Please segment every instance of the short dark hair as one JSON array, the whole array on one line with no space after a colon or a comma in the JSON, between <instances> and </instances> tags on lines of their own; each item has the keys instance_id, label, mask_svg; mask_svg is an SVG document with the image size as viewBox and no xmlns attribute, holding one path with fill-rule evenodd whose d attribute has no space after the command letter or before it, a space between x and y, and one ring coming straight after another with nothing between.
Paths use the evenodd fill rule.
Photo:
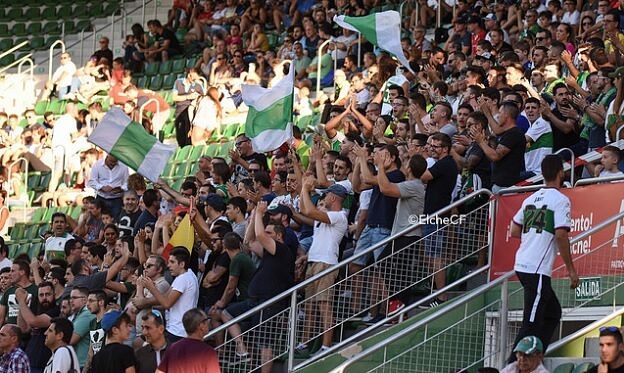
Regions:
<instances>
[{"instance_id":1,"label":"short dark hair","mask_svg":"<svg viewBox=\"0 0 624 373\"><path fill-rule=\"evenodd\" d=\"M451 139L448 135L440 132L438 132L431 135L431 139L434 140L440 141L442 146L450 150L452 144Z\"/></svg>"},{"instance_id":2,"label":"short dark hair","mask_svg":"<svg viewBox=\"0 0 624 373\"><path fill-rule=\"evenodd\" d=\"M610 336L615 338L618 345L624 343L622 334L619 327L612 326L614 327L606 327L600 328L600 331L599 336L602 337Z\"/></svg>"},{"instance_id":3,"label":"short dark hair","mask_svg":"<svg viewBox=\"0 0 624 373\"><path fill-rule=\"evenodd\" d=\"M253 178L254 182L258 183L265 188L270 188L271 184L271 180L269 174L265 171L259 171L254 173Z\"/></svg>"},{"instance_id":4,"label":"short dark hair","mask_svg":"<svg viewBox=\"0 0 624 373\"><path fill-rule=\"evenodd\" d=\"M64 287L66 283L65 276L66 269L64 269L60 267L55 267L50 270L50 276L53 280L55 279ZM0 274L2 273L0 270Z\"/></svg>"},{"instance_id":5,"label":"short dark hair","mask_svg":"<svg viewBox=\"0 0 624 373\"><path fill-rule=\"evenodd\" d=\"M26 276L30 276L31 270L30 272L30 267L29 263L23 260L15 260L13 263L13 265L15 265L19 266L19 270L24 271Z\"/></svg>"},{"instance_id":6,"label":"short dark hair","mask_svg":"<svg viewBox=\"0 0 624 373\"><path fill-rule=\"evenodd\" d=\"M223 246L227 249L235 250L240 248L241 241L241 237L237 234L233 232L227 232L223 237Z\"/></svg>"},{"instance_id":7,"label":"short dark hair","mask_svg":"<svg viewBox=\"0 0 624 373\"><path fill-rule=\"evenodd\" d=\"M198 308L192 308L187 311L183 316L182 321L184 328L187 334L191 334L195 332L198 328L202 322L206 321L206 313L202 310Z\"/></svg>"},{"instance_id":8,"label":"short dark hair","mask_svg":"<svg viewBox=\"0 0 624 373\"><path fill-rule=\"evenodd\" d=\"M238 196L236 196L229 199L228 204L235 208L239 209L242 214L244 215L247 211L247 204L246 200L242 197Z\"/></svg>"},{"instance_id":9,"label":"short dark hair","mask_svg":"<svg viewBox=\"0 0 624 373\"><path fill-rule=\"evenodd\" d=\"M544 180L548 182L556 180L557 175L563 170L563 159L558 155L552 154L544 157L541 163L541 169Z\"/></svg>"},{"instance_id":10,"label":"short dark hair","mask_svg":"<svg viewBox=\"0 0 624 373\"><path fill-rule=\"evenodd\" d=\"M395 163L397 168L400 168L402 163L401 162L399 151L397 147L393 145L389 144L382 147L389 152L390 156L395 158Z\"/></svg>"},{"instance_id":11,"label":"short dark hair","mask_svg":"<svg viewBox=\"0 0 624 373\"><path fill-rule=\"evenodd\" d=\"M427 169L427 163L425 159L420 155L416 154L410 158L409 163L410 170L412 174L415 178L419 179L422 175Z\"/></svg>"},{"instance_id":12,"label":"short dark hair","mask_svg":"<svg viewBox=\"0 0 624 373\"><path fill-rule=\"evenodd\" d=\"M82 295L87 296L88 296L89 292L89 290L87 287L79 286L75 286L73 287L72 287L71 291L75 291L73 290L80 292Z\"/></svg>"},{"instance_id":13,"label":"short dark hair","mask_svg":"<svg viewBox=\"0 0 624 373\"><path fill-rule=\"evenodd\" d=\"M621 150L617 147L612 145L608 145L604 147L603 146L602 152L608 151L614 154L617 157L618 163L621 159Z\"/></svg>"},{"instance_id":14,"label":"short dark hair","mask_svg":"<svg viewBox=\"0 0 624 373\"><path fill-rule=\"evenodd\" d=\"M470 114L468 118L474 120L480 124L482 129L485 130L489 127L488 121L489 122L486 116L483 112L479 111L475 111Z\"/></svg>"},{"instance_id":15,"label":"short dark hair","mask_svg":"<svg viewBox=\"0 0 624 373\"><path fill-rule=\"evenodd\" d=\"M553 87L553 89L552 91L555 96L557 94L557 90L562 89L562 88L567 90L565 91L569 91L569 90L566 84L562 82L558 82L560 83L556 83Z\"/></svg>"},{"instance_id":16,"label":"short dark hair","mask_svg":"<svg viewBox=\"0 0 624 373\"><path fill-rule=\"evenodd\" d=\"M109 337L113 335L113 328L118 328L118 330L120 326L124 321L128 324L132 323L131 322L131 318L128 314L124 312L119 317L112 326L107 332L107 337Z\"/></svg>"},{"instance_id":17,"label":"short dark hair","mask_svg":"<svg viewBox=\"0 0 624 373\"><path fill-rule=\"evenodd\" d=\"M97 257L101 260L103 260L107 250L105 246L98 244L96 245L88 247L88 251L92 256Z\"/></svg>"},{"instance_id":18,"label":"short dark hair","mask_svg":"<svg viewBox=\"0 0 624 373\"><path fill-rule=\"evenodd\" d=\"M175 246L169 255L175 257L178 262L180 263L184 263L184 268L187 269L189 268L190 260L190 254L187 248L183 246Z\"/></svg>"},{"instance_id":19,"label":"short dark hair","mask_svg":"<svg viewBox=\"0 0 624 373\"><path fill-rule=\"evenodd\" d=\"M180 189L180 190L184 190L191 189L192 193L192 195L196 195L197 193L197 184L191 181L184 181L181 186Z\"/></svg>"},{"instance_id":20,"label":"short dark hair","mask_svg":"<svg viewBox=\"0 0 624 373\"><path fill-rule=\"evenodd\" d=\"M404 91L402 87L398 85L390 85L388 89L388 91L392 90L396 90L398 92L398 96L402 96L404 95Z\"/></svg>"},{"instance_id":21,"label":"short dark hair","mask_svg":"<svg viewBox=\"0 0 624 373\"><path fill-rule=\"evenodd\" d=\"M51 319L50 324L55 324L55 330L56 334L63 333L63 337L62 339L66 344L70 344L71 339L74 330L73 323L66 318L61 317L58 317Z\"/></svg>"},{"instance_id":22,"label":"short dark hair","mask_svg":"<svg viewBox=\"0 0 624 373\"><path fill-rule=\"evenodd\" d=\"M106 293L102 290L91 290L89 293L89 295L95 295L97 300L100 301L104 301L104 302L106 305L107 297Z\"/></svg>"},{"instance_id":23,"label":"short dark hair","mask_svg":"<svg viewBox=\"0 0 624 373\"><path fill-rule=\"evenodd\" d=\"M158 191L157 191L153 189L148 189L144 191L142 198L143 202L146 207L151 207L157 200L158 202Z\"/></svg>"},{"instance_id":24,"label":"short dark hair","mask_svg":"<svg viewBox=\"0 0 624 373\"><path fill-rule=\"evenodd\" d=\"M65 214L61 212L56 212L52 214L51 219L50 221L53 222L55 218L62 218L66 224L67 222L67 218Z\"/></svg>"}]
</instances>

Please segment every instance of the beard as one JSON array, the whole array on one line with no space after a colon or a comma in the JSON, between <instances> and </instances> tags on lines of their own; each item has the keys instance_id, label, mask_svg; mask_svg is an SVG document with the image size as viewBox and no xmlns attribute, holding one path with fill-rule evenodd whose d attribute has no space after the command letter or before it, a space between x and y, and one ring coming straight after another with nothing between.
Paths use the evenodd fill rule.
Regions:
<instances>
[{"instance_id":1,"label":"beard","mask_svg":"<svg viewBox=\"0 0 624 373\"><path fill-rule=\"evenodd\" d=\"M41 314L49 310L54 307L54 304L51 302L46 302L48 301L39 303L39 314Z\"/></svg>"}]
</instances>

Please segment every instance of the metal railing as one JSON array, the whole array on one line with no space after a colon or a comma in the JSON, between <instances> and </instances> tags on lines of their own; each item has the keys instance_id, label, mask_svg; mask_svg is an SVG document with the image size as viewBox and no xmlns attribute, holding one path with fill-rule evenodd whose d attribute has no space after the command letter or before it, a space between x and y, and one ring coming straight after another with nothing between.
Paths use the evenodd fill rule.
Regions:
<instances>
[{"instance_id":1,"label":"metal railing","mask_svg":"<svg viewBox=\"0 0 624 373\"><path fill-rule=\"evenodd\" d=\"M50 81L52 80L53 70L53 61L54 49L57 45L61 45L61 54L66 52L66 47L65 43L61 40L57 40L50 46L49 51L49 59L48 63L49 65L48 76L48 80Z\"/></svg>"},{"instance_id":2,"label":"metal railing","mask_svg":"<svg viewBox=\"0 0 624 373\"><path fill-rule=\"evenodd\" d=\"M571 164L570 171L571 175L570 179L570 183L573 185L574 184L575 176L575 155L573 151L569 148L562 148L557 151L553 154L560 154L566 152L570 153L571 158L569 163Z\"/></svg>"},{"instance_id":3,"label":"metal railing","mask_svg":"<svg viewBox=\"0 0 624 373\"><path fill-rule=\"evenodd\" d=\"M316 94L317 98L320 97L321 85L321 81L323 77L321 75L322 60L323 52L323 48L329 44L333 44L335 49L337 49L336 43L329 39L328 39L319 46L317 56L318 61L317 62L317 75ZM334 66L334 72L336 71L337 65L337 59L332 57ZM335 79L334 81L334 89L335 87Z\"/></svg>"},{"instance_id":4,"label":"metal railing","mask_svg":"<svg viewBox=\"0 0 624 373\"><path fill-rule=\"evenodd\" d=\"M9 187L9 195L17 192L13 189L13 170L14 166L18 164L23 162L24 166L23 177L24 189L24 193L28 193L28 184L29 162L25 157L20 157L11 162L8 166L8 172L7 179ZM7 205L10 200L20 200L21 196L16 194L16 198L7 197Z\"/></svg>"},{"instance_id":5,"label":"metal railing","mask_svg":"<svg viewBox=\"0 0 624 373\"><path fill-rule=\"evenodd\" d=\"M369 310L377 310L378 315L386 315L388 310L388 300L419 285L431 293L434 275L444 272L451 266L488 249L491 238L488 227L488 218L491 202L475 208L464 214L465 225L440 225L438 230L404 247L397 245L395 241L425 224L420 222L313 276L211 331L205 338L220 337L217 348L222 367L234 366L245 371L253 371L279 358L286 358L289 372L294 369L295 347L296 343L307 343L327 332L333 332L338 341L346 340L347 323L355 320L356 315ZM465 197L434 214L434 218L449 214L479 196L489 198L493 195L489 191L483 189ZM438 268L433 268L423 249L429 249L433 244L445 247L443 264ZM364 266L351 273L348 268L356 260L370 256L375 250L386 248L386 256L379 257L374 264ZM319 301L328 302L330 311L322 317L313 310ZM229 335L234 324L242 324L248 328L239 335ZM245 350L250 358L241 362L239 355ZM298 293L307 290L303 299L298 299ZM320 287L319 281L332 281ZM266 346L270 346L270 353L267 357ZM370 289L369 295L364 293L363 289ZM249 320L253 320L253 325L249 325ZM303 314L303 320L298 319Z\"/></svg>"},{"instance_id":6,"label":"metal railing","mask_svg":"<svg viewBox=\"0 0 624 373\"><path fill-rule=\"evenodd\" d=\"M516 274L513 270L496 279L476 289L457 300L443 305L434 313L366 349L351 356L330 372L341 373L346 371L361 372L408 372L459 371L484 366L502 367L510 352L522 321L523 309L523 288L517 283L508 281ZM596 301L600 297L611 293L615 304L616 289L624 284L624 274L615 268L605 273L600 294L580 300L575 297L574 290L569 289L569 282L565 276L565 265L553 269L552 285L563 308L562 321L566 315L572 315L580 308ZM589 273L594 265L613 259L620 259L618 253L609 244L622 233L618 232L614 237L595 247L590 252L573 258L578 274ZM588 239L594 234L610 226L624 217L623 212L607 219L570 240L572 245ZM563 338L560 326L559 339Z\"/></svg>"}]
</instances>

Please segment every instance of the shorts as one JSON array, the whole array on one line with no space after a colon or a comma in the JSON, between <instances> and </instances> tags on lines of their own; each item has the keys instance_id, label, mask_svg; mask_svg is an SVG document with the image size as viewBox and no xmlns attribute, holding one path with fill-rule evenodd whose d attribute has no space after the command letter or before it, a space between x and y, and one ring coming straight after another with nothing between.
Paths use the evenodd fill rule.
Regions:
<instances>
[{"instance_id":1,"label":"shorts","mask_svg":"<svg viewBox=\"0 0 624 373\"><path fill-rule=\"evenodd\" d=\"M322 277L318 280L313 282L305 288L305 294L306 300L311 300L318 302L327 302L333 300L335 282L338 275L338 270L336 270ZM322 262L309 262L306 273L306 279L310 278L333 266Z\"/></svg>"},{"instance_id":2,"label":"shorts","mask_svg":"<svg viewBox=\"0 0 624 373\"><path fill-rule=\"evenodd\" d=\"M275 350L285 349L285 342L288 338L288 311L284 311L286 303L277 303L265 308L261 311L255 313L248 318L244 320L248 328L246 336L257 343L262 348L271 348ZM229 315L235 318L252 309L263 302L264 300L253 299L249 299L229 305L225 310Z\"/></svg>"},{"instance_id":3,"label":"shorts","mask_svg":"<svg viewBox=\"0 0 624 373\"><path fill-rule=\"evenodd\" d=\"M446 243L446 236L445 227L440 225L434 224L427 224L423 226L424 248L424 252L425 256L437 258L441 258L443 254Z\"/></svg>"},{"instance_id":4,"label":"shorts","mask_svg":"<svg viewBox=\"0 0 624 373\"><path fill-rule=\"evenodd\" d=\"M307 236L309 237L301 238L299 241L300 246L304 249L306 253L308 252L312 244L313 240L313 236Z\"/></svg>"},{"instance_id":5,"label":"shorts","mask_svg":"<svg viewBox=\"0 0 624 373\"><path fill-rule=\"evenodd\" d=\"M353 255L357 255L390 236L391 230L383 227L371 227L367 225L364 229L358 241ZM370 253L369 253L354 260L353 263L357 265L363 266L367 265L371 257ZM384 250L385 246L380 246L373 251L375 261L379 258Z\"/></svg>"}]
</instances>

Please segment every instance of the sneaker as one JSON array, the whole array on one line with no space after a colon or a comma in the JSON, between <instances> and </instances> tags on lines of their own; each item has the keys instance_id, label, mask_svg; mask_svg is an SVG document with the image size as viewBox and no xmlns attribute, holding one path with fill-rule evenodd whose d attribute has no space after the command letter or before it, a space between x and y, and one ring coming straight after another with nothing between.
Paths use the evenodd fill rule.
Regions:
<instances>
[{"instance_id":1,"label":"sneaker","mask_svg":"<svg viewBox=\"0 0 624 373\"><path fill-rule=\"evenodd\" d=\"M423 304L418 306L418 308L423 309L428 309L438 307L441 303L445 302L437 298L436 298L428 304Z\"/></svg>"},{"instance_id":2,"label":"sneaker","mask_svg":"<svg viewBox=\"0 0 624 373\"><path fill-rule=\"evenodd\" d=\"M349 318L350 321L363 321L363 320L368 318L372 318L372 315L367 311L363 311L359 313L354 315L354 316ZM348 315L347 316L348 318Z\"/></svg>"},{"instance_id":3,"label":"sneaker","mask_svg":"<svg viewBox=\"0 0 624 373\"><path fill-rule=\"evenodd\" d=\"M393 316L405 307L405 304L399 300L398 299L394 299L389 301L388 310L387 316Z\"/></svg>"},{"instance_id":4,"label":"sneaker","mask_svg":"<svg viewBox=\"0 0 624 373\"><path fill-rule=\"evenodd\" d=\"M250 358L248 352L240 353L241 352L236 352L234 356L234 360L233 361L229 361L228 364L230 366L237 366L237 365L246 363L250 361Z\"/></svg>"},{"instance_id":5,"label":"sneaker","mask_svg":"<svg viewBox=\"0 0 624 373\"><path fill-rule=\"evenodd\" d=\"M364 317L361 318L361 321L365 323L370 323L374 318L371 313L367 313Z\"/></svg>"},{"instance_id":6,"label":"sneaker","mask_svg":"<svg viewBox=\"0 0 624 373\"><path fill-rule=\"evenodd\" d=\"M385 319L387 317L383 315L378 315L368 320L370 321L365 322L366 324L371 325L375 324Z\"/></svg>"},{"instance_id":7,"label":"sneaker","mask_svg":"<svg viewBox=\"0 0 624 373\"><path fill-rule=\"evenodd\" d=\"M320 349L313 353L311 356L316 356L321 354L330 349L331 348L323 345Z\"/></svg>"},{"instance_id":8,"label":"sneaker","mask_svg":"<svg viewBox=\"0 0 624 373\"><path fill-rule=\"evenodd\" d=\"M310 353L307 344L301 343L299 343L295 348L295 353L294 353L297 358L303 359L307 359L310 355Z\"/></svg>"}]
</instances>

